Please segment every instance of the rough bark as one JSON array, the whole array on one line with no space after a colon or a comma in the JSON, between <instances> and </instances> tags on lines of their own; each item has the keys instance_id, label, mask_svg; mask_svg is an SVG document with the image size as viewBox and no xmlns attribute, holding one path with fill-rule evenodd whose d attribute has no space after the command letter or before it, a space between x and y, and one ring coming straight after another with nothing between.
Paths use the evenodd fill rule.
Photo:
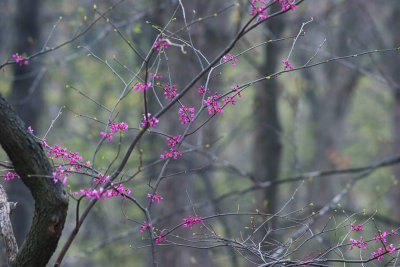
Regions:
<instances>
[{"instance_id":1,"label":"rough bark","mask_svg":"<svg viewBox=\"0 0 400 267\"><path fill-rule=\"evenodd\" d=\"M68 203L68 195L65 189L60 183L54 184L52 177L52 166L40 145L27 130L23 122L18 116L5 99L0 96L0 143L13 164L15 170L21 177L24 183L29 189L35 201L34 215L30 230L22 246L17 255L16 259L10 266L45 266L54 252L56 248L63 229L67 213Z\"/></svg>"}]
</instances>

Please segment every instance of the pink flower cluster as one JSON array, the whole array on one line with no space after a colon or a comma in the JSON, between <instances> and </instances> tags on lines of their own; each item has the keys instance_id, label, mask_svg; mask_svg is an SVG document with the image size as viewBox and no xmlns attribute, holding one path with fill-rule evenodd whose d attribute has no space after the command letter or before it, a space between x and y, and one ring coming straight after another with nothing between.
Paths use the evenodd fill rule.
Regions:
<instances>
[{"instance_id":1,"label":"pink flower cluster","mask_svg":"<svg viewBox=\"0 0 400 267\"><path fill-rule=\"evenodd\" d=\"M164 88L164 92L165 98L166 99L171 102L173 98L174 98L180 94L177 93L176 86L177 85L173 85L171 86L168 82Z\"/></svg>"},{"instance_id":2,"label":"pink flower cluster","mask_svg":"<svg viewBox=\"0 0 400 267\"><path fill-rule=\"evenodd\" d=\"M234 55L228 54L225 56L223 56L223 58L224 62L231 61L232 61L231 63L233 67L235 67L237 62L238 62L238 58L237 60Z\"/></svg>"},{"instance_id":3,"label":"pink flower cluster","mask_svg":"<svg viewBox=\"0 0 400 267\"><path fill-rule=\"evenodd\" d=\"M201 94L201 95L205 93L210 94L210 89L206 89L204 88L206 87L202 86L198 89L198 93Z\"/></svg>"},{"instance_id":4,"label":"pink flower cluster","mask_svg":"<svg viewBox=\"0 0 400 267\"><path fill-rule=\"evenodd\" d=\"M166 242L166 237L165 237L163 232L161 231L159 236L156 238L155 243L157 244Z\"/></svg>"},{"instance_id":5,"label":"pink flower cluster","mask_svg":"<svg viewBox=\"0 0 400 267\"><path fill-rule=\"evenodd\" d=\"M29 125L28 130L32 135L34 132L31 126L30 127Z\"/></svg>"},{"instance_id":6,"label":"pink flower cluster","mask_svg":"<svg viewBox=\"0 0 400 267\"><path fill-rule=\"evenodd\" d=\"M284 65L284 70L288 69L289 68L291 70L293 70L293 68L290 63L289 61L285 60L282 61L282 62Z\"/></svg>"},{"instance_id":7,"label":"pink flower cluster","mask_svg":"<svg viewBox=\"0 0 400 267\"><path fill-rule=\"evenodd\" d=\"M20 54L19 56L17 52L16 54L14 54L13 53L12 58L14 58L17 64L18 62L20 66L24 65L28 65L29 63L29 61L22 56Z\"/></svg>"},{"instance_id":8,"label":"pink flower cluster","mask_svg":"<svg viewBox=\"0 0 400 267\"><path fill-rule=\"evenodd\" d=\"M160 51L162 49L167 49L170 44L165 38L159 38L158 40L154 42L153 47L156 48L157 51Z\"/></svg>"},{"instance_id":9,"label":"pink flower cluster","mask_svg":"<svg viewBox=\"0 0 400 267\"><path fill-rule=\"evenodd\" d=\"M361 227L364 225L360 224L358 225L350 224L350 225L352 229L352 231L357 231L355 232L363 231L365 230Z\"/></svg>"},{"instance_id":10,"label":"pink flower cluster","mask_svg":"<svg viewBox=\"0 0 400 267\"><path fill-rule=\"evenodd\" d=\"M187 227L191 229L192 229L193 225L198 224L196 223L201 223L202 221L202 219L201 218L196 216L196 217L189 216L189 219L185 219L184 217L183 221L186 223L182 225L184 226L182 227Z\"/></svg>"},{"instance_id":11,"label":"pink flower cluster","mask_svg":"<svg viewBox=\"0 0 400 267\"><path fill-rule=\"evenodd\" d=\"M163 197L157 194L159 193L155 192L153 196L153 194L147 194L147 198L151 198L151 202L152 202L156 201L159 205L161 199L162 201L163 199Z\"/></svg>"},{"instance_id":12,"label":"pink flower cluster","mask_svg":"<svg viewBox=\"0 0 400 267\"><path fill-rule=\"evenodd\" d=\"M109 180L109 176L104 175L102 174L98 174L97 178L94 178L94 183L99 184L104 184Z\"/></svg>"},{"instance_id":13,"label":"pink flower cluster","mask_svg":"<svg viewBox=\"0 0 400 267\"><path fill-rule=\"evenodd\" d=\"M223 110L221 106L217 100L221 95L217 92L215 92L214 96L208 97L208 99L206 100L204 100L204 104L209 107L208 110L208 111L210 115L214 114L223 113Z\"/></svg>"},{"instance_id":14,"label":"pink flower cluster","mask_svg":"<svg viewBox=\"0 0 400 267\"><path fill-rule=\"evenodd\" d=\"M167 151L165 151L163 155L162 153L160 156L161 159L172 157L170 158L176 159L180 156L182 156L182 154L179 150L175 149L175 147L178 143L180 138L181 138L181 135L177 135L179 136L172 136L169 138L167 138L168 144L168 146L170 146L169 152Z\"/></svg>"},{"instance_id":15,"label":"pink flower cluster","mask_svg":"<svg viewBox=\"0 0 400 267\"><path fill-rule=\"evenodd\" d=\"M289 9L293 10L297 8L298 6L294 4L295 0L279 0L280 5L281 3L282 11L285 11Z\"/></svg>"},{"instance_id":16,"label":"pink flower cluster","mask_svg":"<svg viewBox=\"0 0 400 267\"><path fill-rule=\"evenodd\" d=\"M158 123L159 123L159 120L158 119L154 117L152 118L148 121L148 117L149 118L151 117L151 113L148 113L147 116L144 116L144 122L141 123L141 127L144 128L148 123L151 127L156 128Z\"/></svg>"},{"instance_id":17,"label":"pink flower cluster","mask_svg":"<svg viewBox=\"0 0 400 267\"><path fill-rule=\"evenodd\" d=\"M141 230L140 229L140 233L143 233L147 228L151 228L151 224L146 222L145 220L144 223L144 224L140 226Z\"/></svg>"},{"instance_id":18,"label":"pink flower cluster","mask_svg":"<svg viewBox=\"0 0 400 267\"><path fill-rule=\"evenodd\" d=\"M150 78L151 77L154 77L154 79L161 79L162 77L162 75L161 74L153 73L149 73Z\"/></svg>"},{"instance_id":19,"label":"pink flower cluster","mask_svg":"<svg viewBox=\"0 0 400 267\"><path fill-rule=\"evenodd\" d=\"M16 178L20 179L20 176L16 173L11 172L7 172L4 178L5 181L14 180L12 179Z\"/></svg>"},{"instance_id":20,"label":"pink flower cluster","mask_svg":"<svg viewBox=\"0 0 400 267\"><path fill-rule=\"evenodd\" d=\"M102 199L103 203L105 200L105 198L110 198L115 196L118 197L122 194L125 199L127 197L124 195L129 195L131 194L131 190L127 188L126 188L121 184L117 184L119 185L114 185L112 189L105 190L104 188L94 189L89 188L81 189L80 192L75 192L71 194L74 195L78 195L79 193L83 196L85 196L89 199L94 199L92 200L98 199Z\"/></svg>"},{"instance_id":21,"label":"pink flower cluster","mask_svg":"<svg viewBox=\"0 0 400 267\"><path fill-rule=\"evenodd\" d=\"M359 248L363 248L364 250L366 249L366 245L368 245L368 243L364 241L363 237L361 235L360 240L349 239L351 240L348 240L352 243L349 249L350 250L352 250L356 245Z\"/></svg>"},{"instance_id":22,"label":"pink flower cluster","mask_svg":"<svg viewBox=\"0 0 400 267\"><path fill-rule=\"evenodd\" d=\"M184 125L194 120L194 115L195 109L193 108L187 108L186 106L182 105L183 106L179 109L178 114L180 114L180 116L179 120L181 121L181 125Z\"/></svg>"},{"instance_id":23,"label":"pink flower cluster","mask_svg":"<svg viewBox=\"0 0 400 267\"><path fill-rule=\"evenodd\" d=\"M127 124L123 122L116 124L115 121L112 121L109 123L111 132L110 133L100 132L100 135L106 138L108 138L109 141L112 141L113 139L113 133L115 133L119 131L126 131L128 130L128 126Z\"/></svg>"},{"instance_id":24,"label":"pink flower cluster","mask_svg":"<svg viewBox=\"0 0 400 267\"><path fill-rule=\"evenodd\" d=\"M264 19L268 18L267 11L267 6L270 4L268 0L251 0L251 8L250 15L253 15L258 14L260 18L260 19ZM295 4L295 0L272 0L276 3L279 3L281 6L281 11L285 11L289 9L293 10L299 7Z\"/></svg>"},{"instance_id":25,"label":"pink flower cluster","mask_svg":"<svg viewBox=\"0 0 400 267\"><path fill-rule=\"evenodd\" d=\"M68 161L64 164L70 165L67 167L61 165L56 168L52 174L54 183L57 183L57 181L61 181L63 185L65 185L69 176L71 172L77 171L83 167L84 165L89 166L90 162L88 161L84 163L82 158L78 152L73 152L69 151L65 148L60 147L56 144L54 147L50 147L47 153L47 155L56 159L60 157L63 161L66 160Z\"/></svg>"},{"instance_id":26,"label":"pink flower cluster","mask_svg":"<svg viewBox=\"0 0 400 267\"><path fill-rule=\"evenodd\" d=\"M372 239L376 242L374 243L379 243L383 244L383 247L378 248L377 252L372 252L371 255L372 258L376 258L380 263L383 258L383 255L386 253L392 254L396 251L396 247L392 244L387 245L387 237L390 235L398 235L398 233L394 231L390 232L392 233L384 232L378 235L374 233L374 238ZM351 250L355 247L366 249L366 247L368 243L364 241L363 237L361 235L360 240L349 239L351 240L348 240L352 243L349 248L349 250ZM363 226L362 224L356 225L350 224L352 231L364 231ZM397 249L400 249L400 245L398 245Z\"/></svg>"},{"instance_id":27,"label":"pink flower cluster","mask_svg":"<svg viewBox=\"0 0 400 267\"><path fill-rule=\"evenodd\" d=\"M136 91L140 90L140 92L144 92L147 88L151 88L152 86L151 82L147 83L148 84L144 83L137 83L133 88L134 91Z\"/></svg>"},{"instance_id":28,"label":"pink flower cluster","mask_svg":"<svg viewBox=\"0 0 400 267\"><path fill-rule=\"evenodd\" d=\"M267 7L265 6L267 2L267 0L252 0L251 3L251 8L250 15L254 15L258 14L260 18L261 19L265 19L268 17L267 12Z\"/></svg>"}]
</instances>

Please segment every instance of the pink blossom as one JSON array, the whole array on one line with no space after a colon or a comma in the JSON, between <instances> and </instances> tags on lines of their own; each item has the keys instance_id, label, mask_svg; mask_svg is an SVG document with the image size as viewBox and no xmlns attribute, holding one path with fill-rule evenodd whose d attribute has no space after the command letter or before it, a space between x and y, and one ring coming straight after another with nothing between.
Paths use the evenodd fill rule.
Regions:
<instances>
[{"instance_id":1,"label":"pink blossom","mask_svg":"<svg viewBox=\"0 0 400 267\"><path fill-rule=\"evenodd\" d=\"M165 237L163 232L160 232L160 235L156 238L155 243L157 244L166 242L166 237Z\"/></svg>"},{"instance_id":2,"label":"pink blossom","mask_svg":"<svg viewBox=\"0 0 400 267\"><path fill-rule=\"evenodd\" d=\"M368 243L364 241L363 237L361 235L360 240L349 239L351 240L348 240L352 243L349 249L350 250L352 250L356 245L359 248L363 248L365 250Z\"/></svg>"},{"instance_id":3,"label":"pink blossom","mask_svg":"<svg viewBox=\"0 0 400 267\"><path fill-rule=\"evenodd\" d=\"M182 153L178 150L173 149L175 148L170 148L169 151L170 152L166 151L165 150L164 154L161 154L160 157L161 159L170 158L177 159L177 158L182 156Z\"/></svg>"},{"instance_id":4,"label":"pink blossom","mask_svg":"<svg viewBox=\"0 0 400 267\"><path fill-rule=\"evenodd\" d=\"M227 97L222 99L223 104L224 102L224 106L225 106L230 103L232 103L232 105L235 105L237 101L233 99L235 97L233 96L227 96Z\"/></svg>"},{"instance_id":5,"label":"pink blossom","mask_svg":"<svg viewBox=\"0 0 400 267\"><path fill-rule=\"evenodd\" d=\"M46 144L46 139L42 139L41 142L43 148L49 147L47 143Z\"/></svg>"},{"instance_id":6,"label":"pink blossom","mask_svg":"<svg viewBox=\"0 0 400 267\"><path fill-rule=\"evenodd\" d=\"M22 56L20 54L19 56L17 52L16 54L14 54L13 53L12 58L14 58L16 63L19 63L20 66L24 65L28 65L29 63L29 61Z\"/></svg>"},{"instance_id":7,"label":"pink blossom","mask_svg":"<svg viewBox=\"0 0 400 267\"><path fill-rule=\"evenodd\" d=\"M110 133L100 132L100 135L104 137L105 138L106 138L110 141L114 140L113 139L113 133L112 132Z\"/></svg>"},{"instance_id":8,"label":"pink blossom","mask_svg":"<svg viewBox=\"0 0 400 267\"><path fill-rule=\"evenodd\" d=\"M180 116L179 120L181 121L181 125L184 125L194 120L194 115L195 109L193 108L187 108L186 106L182 105L183 106L179 109L178 114L180 114Z\"/></svg>"},{"instance_id":9,"label":"pink blossom","mask_svg":"<svg viewBox=\"0 0 400 267\"><path fill-rule=\"evenodd\" d=\"M137 83L133 88L134 91L136 91L140 90L140 92L144 92L147 88L151 88L152 86L151 82L150 82L146 84L144 83Z\"/></svg>"},{"instance_id":10,"label":"pink blossom","mask_svg":"<svg viewBox=\"0 0 400 267\"><path fill-rule=\"evenodd\" d=\"M157 51L160 51L162 49L167 49L170 44L169 41L164 38L159 38L157 42L156 40L153 45L154 49L155 47Z\"/></svg>"},{"instance_id":11,"label":"pink blossom","mask_svg":"<svg viewBox=\"0 0 400 267\"><path fill-rule=\"evenodd\" d=\"M223 113L223 110L221 106L218 102L217 100L221 95L217 92L215 92L214 96L208 97L208 99L206 100L204 100L204 104L209 107L208 110L208 111L210 115L214 114Z\"/></svg>"},{"instance_id":12,"label":"pink blossom","mask_svg":"<svg viewBox=\"0 0 400 267\"><path fill-rule=\"evenodd\" d=\"M154 79L161 79L162 77L162 75L160 74L153 73L149 73L150 78L151 77L154 77Z\"/></svg>"},{"instance_id":13,"label":"pink blossom","mask_svg":"<svg viewBox=\"0 0 400 267\"><path fill-rule=\"evenodd\" d=\"M140 233L143 233L147 228L151 228L151 224L146 222L145 220L144 223L144 224L140 226L141 230L140 229Z\"/></svg>"},{"instance_id":14,"label":"pink blossom","mask_svg":"<svg viewBox=\"0 0 400 267\"><path fill-rule=\"evenodd\" d=\"M238 58L237 60L234 55L228 54L227 55L223 57L224 62L231 61L232 61L231 63L233 67L235 67L237 62L238 62Z\"/></svg>"},{"instance_id":15,"label":"pink blossom","mask_svg":"<svg viewBox=\"0 0 400 267\"><path fill-rule=\"evenodd\" d=\"M355 232L363 231L365 230L361 227L363 226L362 224L356 225L350 224L350 225L352 229L352 231L357 231Z\"/></svg>"},{"instance_id":16,"label":"pink blossom","mask_svg":"<svg viewBox=\"0 0 400 267\"><path fill-rule=\"evenodd\" d=\"M20 176L16 173L11 172L7 172L4 178L5 182L6 181L12 180L16 178L20 179Z\"/></svg>"},{"instance_id":17,"label":"pink blossom","mask_svg":"<svg viewBox=\"0 0 400 267\"><path fill-rule=\"evenodd\" d=\"M171 86L168 82L164 88L164 92L165 98L166 99L171 102L173 98L174 98L180 94L177 93L176 86L177 85L173 85Z\"/></svg>"},{"instance_id":18,"label":"pink blossom","mask_svg":"<svg viewBox=\"0 0 400 267\"><path fill-rule=\"evenodd\" d=\"M240 99L242 97L241 93L239 89L239 85L237 83L235 87L234 85L231 89L232 91L236 92Z\"/></svg>"},{"instance_id":19,"label":"pink blossom","mask_svg":"<svg viewBox=\"0 0 400 267\"><path fill-rule=\"evenodd\" d=\"M179 141L179 139L183 136L179 135L177 136L172 136L168 138L165 139L169 142L168 145L169 146L172 148L176 146L176 145Z\"/></svg>"},{"instance_id":20,"label":"pink blossom","mask_svg":"<svg viewBox=\"0 0 400 267\"><path fill-rule=\"evenodd\" d=\"M151 113L148 113L147 116L144 116L144 122L141 123L141 127L144 128L148 123L151 127L156 128L158 123L159 123L159 120L158 119L154 117L152 118L148 121L146 120L151 117Z\"/></svg>"},{"instance_id":21,"label":"pink blossom","mask_svg":"<svg viewBox=\"0 0 400 267\"><path fill-rule=\"evenodd\" d=\"M151 202L152 202L156 201L159 205L161 199L162 201L163 199L163 197L158 195L158 194L156 191L153 196L152 194L147 194L147 198L151 198Z\"/></svg>"},{"instance_id":22,"label":"pink blossom","mask_svg":"<svg viewBox=\"0 0 400 267\"><path fill-rule=\"evenodd\" d=\"M298 6L294 4L295 0L279 0L280 5L281 3L282 11L285 11L289 9L293 10L297 8Z\"/></svg>"},{"instance_id":23,"label":"pink blossom","mask_svg":"<svg viewBox=\"0 0 400 267\"><path fill-rule=\"evenodd\" d=\"M183 221L186 223L182 225L184 226L182 227L187 227L191 229L192 229L192 226L198 223L201 223L202 221L202 219L201 218L196 216L196 217L189 216L189 219L185 219L184 217Z\"/></svg>"},{"instance_id":24,"label":"pink blossom","mask_svg":"<svg viewBox=\"0 0 400 267\"><path fill-rule=\"evenodd\" d=\"M123 184L113 185L113 189L104 190L104 188L94 189L88 188L82 189L78 192L74 192L73 195L78 195L79 193L83 196L85 196L89 199L91 199L95 200L100 199L104 202L106 198L118 197L122 194L125 199L127 197L124 195L129 195L131 194L131 190L127 188L124 188Z\"/></svg>"},{"instance_id":25,"label":"pink blossom","mask_svg":"<svg viewBox=\"0 0 400 267\"><path fill-rule=\"evenodd\" d=\"M28 130L32 135L34 132L31 126L30 127L29 125Z\"/></svg>"},{"instance_id":26,"label":"pink blossom","mask_svg":"<svg viewBox=\"0 0 400 267\"><path fill-rule=\"evenodd\" d=\"M198 90L199 95L200 94L204 94L206 92L208 95L210 93L210 89L204 89L206 88L202 85Z\"/></svg>"},{"instance_id":27,"label":"pink blossom","mask_svg":"<svg viewBox=\"0 0 400 267\"><path fill-rule=\"evenodd\" d=\"M284 65L284 69L285 71L288 67L290 70L293 70L293 68L290 63L289 61L285 60L282 61L282 62Z\"/></svg>"}]
</instances>

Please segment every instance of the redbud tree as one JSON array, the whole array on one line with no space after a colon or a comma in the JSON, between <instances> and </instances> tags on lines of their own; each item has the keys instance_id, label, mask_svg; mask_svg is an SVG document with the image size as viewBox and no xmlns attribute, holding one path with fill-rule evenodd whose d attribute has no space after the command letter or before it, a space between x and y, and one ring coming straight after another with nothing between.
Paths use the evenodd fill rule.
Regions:
<instances>
[{"instance_id":1,"label":"redbud tree","mask_svg":"<svg viewBox=\"0 0 400 267\"><path fill-rule=\"evenodd\" d=\"M305 0L258 0L231 2L208 1L209 8L193 9L194 1L158 1L156 7L144 2L142 11L131 17L120 18L128 8L136 5L119 1L110 6L100 2L92 5L74 34L65 41L59 41L56 35L66 27L62 18L57 21L40 50L32 54L17 51L5 58L0 66L3 80L8 76L11 64L22 69L41 58L60 58L60 63L49 61L47 69L68 67L68 72L80 71L72 77L63 77L63 87L80 100L78 106L73 98L60 99L44 131L25 124L5 99L0 96L0 142L5 153L1 163L1 173L5 183L13 183L20 179L29 189L35 201L34 214L31 227L21 247L17 245L10 220L11 209L19 209L18 204L7 201L7 191L0 185L0 222L8 263L13 266L35 266L80 264L78 257L97 264L105 259L115 264L166 266L195 264L197 260L205 264L240 266L304 265L327 266L340 263L359 264L391 262L396 264L400 247L397 229L382 229L375 212L354 210L348 211L340 205L344 199L352 199L353 187L379 169L399 163L400 157L395 156L360 167L348 167L341 156L332 151L328 156L338 164L332 169L307 172L295 168L291 169L287 178L257 177L245 170L251 154L239 148L252 137L250 130L237 119L252 108L253 89L265 83L265 91L276 80L285 78L283 85L291 87L290 77L316 71L322 67L339 63L357 66L357 60L384 55L395 55L399 49L394 44L376 49L367 45L365 49L338 56L324 51L325 38L306 49L301 41L307 39L306 29L324 17L312 18L295 14L319 6ZM265 73L251 69L262 61L257 55L267 46L280 46L279 59L273 72ZM306 184L345 174L347 178L332 196L320 196ZM286 25L288 30L272 34L264 31L275 19ZM118 257L110 260L102 251L106 248L127 251L122 260ZM267 189L283 192L275 208L271 203L277 196L259 194ZM300 201L303 194L312 194L324 200L317 203ZM219 32L220 37L206 37L213 27L226 28L226 32ZM241 160L233 162L223 155L231 153ZM88 72L91 77L85 89L82 82ZM221 130L231 132L221 139L217 133ZM90 88L104 86L101 98L98 91ZM140 39L131 32L147 32ZM233 136L238 132L245 132L239 141ZM225 146L230 152L223 153L217 150ZM253 127L270 122L255 121ZM168 253L175 256L175 261L168 261ZM248 73L255 71L256 79ZM103 224L103 229L93 230ZM73 60L81 60L73 66ZM250 113L250 119L258 116ZM90 36L93 31L99 36Z\"/></svg>"}]
</instances>

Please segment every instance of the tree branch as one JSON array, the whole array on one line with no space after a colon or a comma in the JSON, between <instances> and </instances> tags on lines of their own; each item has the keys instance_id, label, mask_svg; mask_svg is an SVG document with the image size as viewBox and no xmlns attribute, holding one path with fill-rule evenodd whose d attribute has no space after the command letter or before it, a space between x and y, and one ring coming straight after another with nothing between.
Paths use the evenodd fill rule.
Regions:
<instances>
[{"instance_id":1,"label":"tree branch","mask_svg":"<svg viewBox=\"0 0 400 267\"><path fill-rule=\"evenodd\" d=\"M31 228L15 259L10 265L13 266L45 266L56 249L66 219L68 206L68 195L64 187L59 183L54 184L53 180L44 177L52 176L53 168L45 153L40 145L28 131L22 120L18 116L4 98L0 97L0 143L13 164L15 170L20 176L24 183L29 189L35 201L35 208Z\"/></svg>"}]
</instances>

